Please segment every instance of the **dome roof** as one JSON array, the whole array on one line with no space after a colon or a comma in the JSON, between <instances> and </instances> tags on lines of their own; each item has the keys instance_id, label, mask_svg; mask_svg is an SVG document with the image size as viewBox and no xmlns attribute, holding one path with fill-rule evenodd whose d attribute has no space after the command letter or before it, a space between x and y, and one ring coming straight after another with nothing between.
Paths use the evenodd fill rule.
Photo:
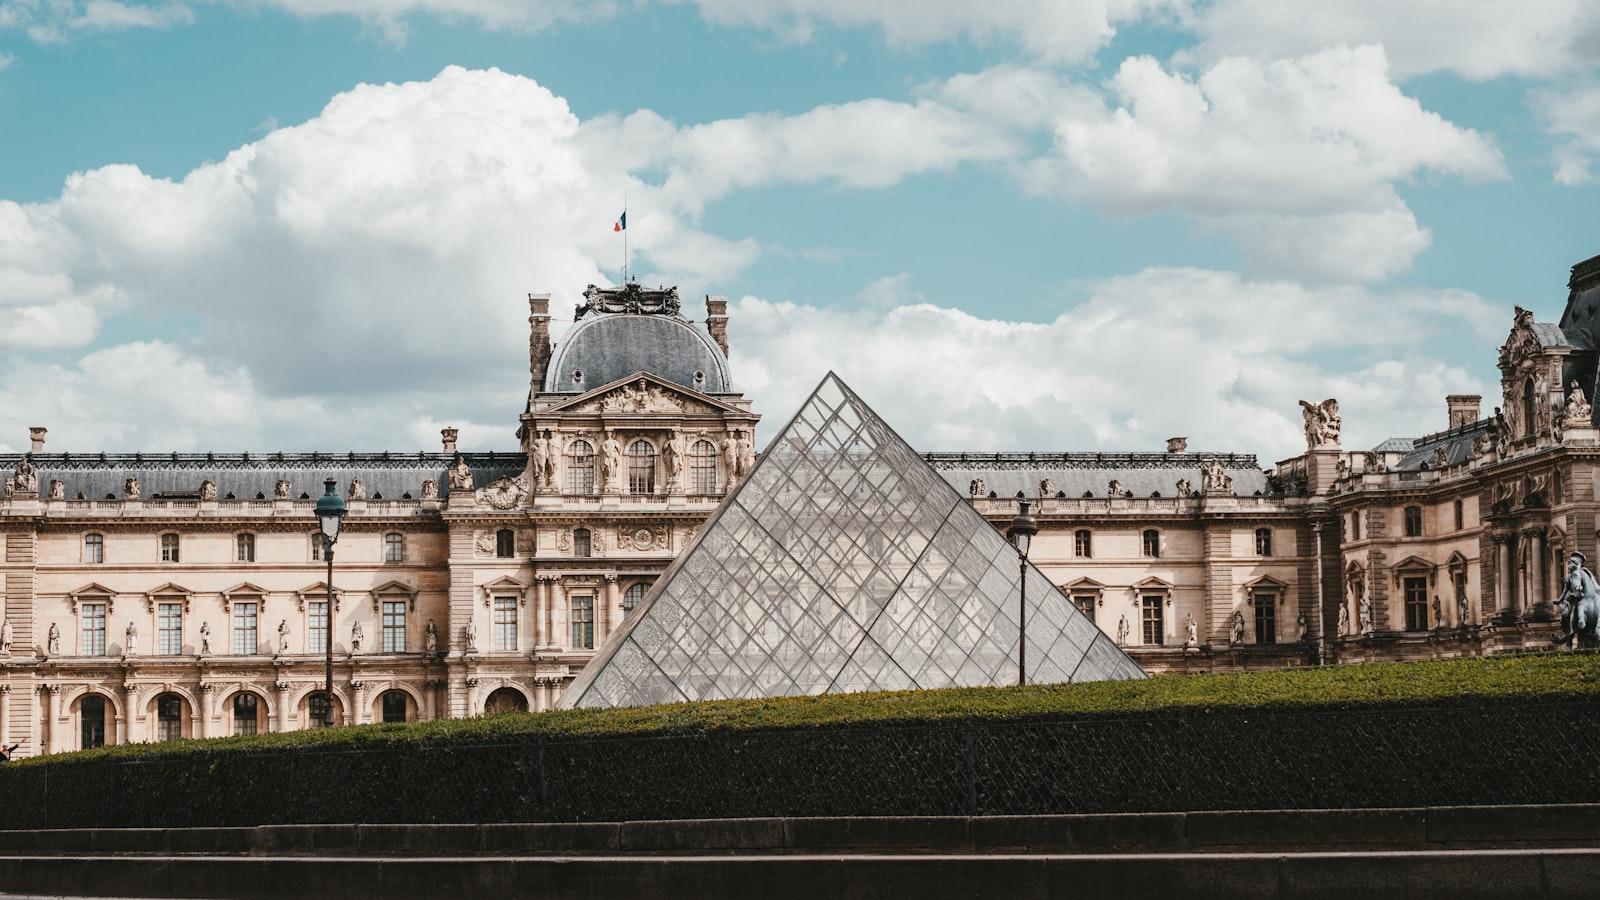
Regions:
<instances>
[{"instance_id":1,"label":"dome roof","mask_svg":"<svg viewBox=\"0 0 1600 900\"><path fill-rule=\"evenodd\" d=\"M643 371L703 393L727 393L732 391L727 357L706 331L681 317L661 314L603 313L579 321L556 348L545 374L544 392L579 393Z\"/></svg>"}]
</instances>

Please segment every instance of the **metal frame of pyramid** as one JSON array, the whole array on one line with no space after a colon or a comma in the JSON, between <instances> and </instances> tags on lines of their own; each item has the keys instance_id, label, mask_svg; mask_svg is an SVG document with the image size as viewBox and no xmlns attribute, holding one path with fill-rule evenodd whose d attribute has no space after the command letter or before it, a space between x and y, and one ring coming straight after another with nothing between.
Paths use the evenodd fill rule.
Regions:
<instances>
[{"instance_id":1,"label":"metal frame of pyramid","mask_svg":"<svg viewBox=\"0 0 1600 900\"><path fill-rule=\"evenodd\" d=\"M746 476L561 697L565 707L631 706L680 701L1015 683L1019 565L1014 547L832 372L828 373ZM1027 566L1029 684L1141 678L1142 670L1029 562Z\"/></svg>"}]
</instances>

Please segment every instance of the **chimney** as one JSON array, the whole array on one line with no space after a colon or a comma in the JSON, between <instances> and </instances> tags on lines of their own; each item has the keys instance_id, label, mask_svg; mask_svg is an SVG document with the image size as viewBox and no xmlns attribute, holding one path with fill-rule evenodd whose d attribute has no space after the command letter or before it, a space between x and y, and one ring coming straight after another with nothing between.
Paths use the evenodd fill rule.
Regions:
<instances>
[{"instance_id":1,"label":"chimney","mask_svg":"<svg viewBox=\"0 0 1600 900\"><path fill-rule=\"evenodd\" d=\"M46 427L37 426L29 427L31 446L31 453L37 454L43 452L47 431Z\"/></svg>"},{"instance_id":2,"label":"chimney","mask_svg":"<svg viewBox=\"0 0 1600 900\"><path fill-rule=\"evenodd\" d=\"M725 295L706 295L707 318L706 323L708 331L723 351L725 355L729 353L729 344L727 334L727 299Z\"/></svg>"},{"instance_id":3,"label":"chimney","mask_svg":"<svg viewBox=\"0 0 1600 900\"><path fill-rule=\"evenodd\" d=\"M1446 397L1448 416L1448 428L1452 429L1478 421L1481 414L1481 395L1472 395L1453 394Z\"/></svg>"},{"instance_id":4,"label":"chimney","mask_svg":"<svg viewBox=\"0 0 1600 900\"><path fill-rule=\"evenodd\" d=\"M1187 438L1183 436L1169 438L1167 441L1167 453L1182 453L1187 451Z\"/></svg>"},{"instance_id":5,"label":"chimney","mask_svg":"<svg viewBox=\"0 0 1600 900\"><path fill-rule=\"evenodd\" d=\"M442 452L446 455L452 455L456 453L457 449L457 442L459 431L457 427L446 427L441 429L442 443Z\"/></svg>"},{"instance_id":6,"label":"chimney","mask_svg":"<svg viewBox=\"0 0 1600 900\"><path fill-rule=\"evenodd\" d=\"M530 312L529 320L530 328L530 371L533 393L541 391L551 356L549 307L550 295L529 293L528 297Z\"/></svg>"}]
</instances>

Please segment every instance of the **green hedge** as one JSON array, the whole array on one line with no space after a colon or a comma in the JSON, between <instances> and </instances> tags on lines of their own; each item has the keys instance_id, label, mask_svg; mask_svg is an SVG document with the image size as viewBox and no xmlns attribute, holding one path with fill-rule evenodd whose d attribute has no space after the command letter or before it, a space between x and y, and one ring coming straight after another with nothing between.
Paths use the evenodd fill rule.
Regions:
<instances>
[{"instance_id":1,"label":"green hedge","mask_svg":"<svg viewBox=\"0 0 1600 900\"><path fill-rule=\"evenodd\" d=\"M1600 658L1593 654L1547 655L1303 669L1243 675L1169 676L1142 681L1042 687L905 692L688 704L624 710L582 710L124 746L26 760L0 767L0 803L11 827L247 825L280 822L569 821L767 815L919 815L1600 801L1600 785L1559 774L1600 769Z\"/></svg>"}]
</instances>

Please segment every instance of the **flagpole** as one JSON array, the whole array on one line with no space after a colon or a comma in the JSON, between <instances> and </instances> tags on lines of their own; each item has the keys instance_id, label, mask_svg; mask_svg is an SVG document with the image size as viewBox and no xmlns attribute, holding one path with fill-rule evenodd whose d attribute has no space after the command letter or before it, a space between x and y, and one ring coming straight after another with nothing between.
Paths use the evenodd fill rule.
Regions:
<instances>
[{"instance_id":1,"label":"flagpole","mask_svg":"<svg viewBox=\"0 0 1600 900\"><path fill-rule=\"evenodd\" d=\"M624 284L629 283L629 267L628 230L626 224L627 203L625 198L625 203L623 216L624 256Z\"/></svg>"}]
</instances>

